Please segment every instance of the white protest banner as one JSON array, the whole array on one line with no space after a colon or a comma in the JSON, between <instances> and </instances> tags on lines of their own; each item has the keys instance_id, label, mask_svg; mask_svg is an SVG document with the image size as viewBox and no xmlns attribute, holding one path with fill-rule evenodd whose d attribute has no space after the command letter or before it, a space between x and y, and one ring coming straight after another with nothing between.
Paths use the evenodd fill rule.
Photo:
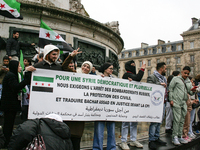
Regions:
<instances>
[{"instance_id":1,"label":"white protest banner","mask_svg":"<svg viewBox=\"0 0 200 150\"><path fill-rule=\"evenodd\" d=\"M81 74L69 72L48 70L44 69L37 69L32 75L30 98L29 110L28 119L40 118L51 113L59 114L64 120L93 121L101 120L108 121L124 121L151 122L161 122L162 118L165 88L160 85L145 83L138 82L115 78L105 77L104 78L98 75Z\"/></svg>"}]
</instances>

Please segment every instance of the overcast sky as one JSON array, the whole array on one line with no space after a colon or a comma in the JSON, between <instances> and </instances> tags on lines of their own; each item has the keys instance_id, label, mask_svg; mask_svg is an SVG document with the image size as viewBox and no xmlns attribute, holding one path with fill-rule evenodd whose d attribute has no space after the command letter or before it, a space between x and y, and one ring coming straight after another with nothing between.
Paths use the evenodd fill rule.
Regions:
<instances>
[{"instance_id":1,"label":"overcast sky","mask_svg":"<svg viewBox=\"0 0 200 150\"><path fill-rule=\"evenodd\" d=\"M194 18L200 19L200 0L82 0L81 2L84 6L91 18L102 23L114 21L119 21L119 27L122 38L124 42L124 48L129 49L141 47L142 42L146 43L150 45L156 45L158 39L164 40L165 42L172 41L170 42L182 40L182 36L180 34L188 30L192 26L192 22L191 18L196 17Z\"/></svg>"}]
</instances>

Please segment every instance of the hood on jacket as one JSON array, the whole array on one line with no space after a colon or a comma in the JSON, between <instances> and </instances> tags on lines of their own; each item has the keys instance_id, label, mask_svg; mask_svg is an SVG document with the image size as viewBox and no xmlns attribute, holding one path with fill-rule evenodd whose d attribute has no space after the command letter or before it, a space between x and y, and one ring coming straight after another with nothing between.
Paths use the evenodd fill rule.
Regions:
<instances>
[{"instance_id":1,"label":"hood on jacket","mask_svg":"<svg viewBox=\"0 0 200 150\"><path fill-rule=\"evenodd\" d=\"M18 77L18 71L19 61L13 60L12 59L9 63L9 71L16 75L17 79Z\"/></svg>"},{"instance_id":2,"label":"hood on jacket","mask_svg":"<svg viewBox=\"0 0 200 150\"><path fill-rule=\"evenodd\" d=\"M136 66L133 66L130 64L135 63L132 59L131 61L129 61L125 63L125 67L126 71L129 71L133 73L134 74L136 74Z\"/></svg>"},{"instance_id":3,"label":"hood on jacket","mask_svg":"<svg viewBox=\"0 0 200 150\"><path fill-rule=\"evenodd\" d=\"M41 118L41 120L43 120L54 133L60 137L64 139L70 138L70 130L68 126L66 126L68 125L62 122L58 121L57 121L53 119L45 118Z\"/></svg>"},{"instance_id":4,"label":"hood on jacket","mask_svg":"<svg viewBox=\"0 0 200 150\"><path fill-rule=\"evenodd\" d=\"M46 58L47 55L54 50L58 50L58 56L57 61L60 55L60 49L57 47L53 45L49 44L45 46L44 49L44 55L43 59L48 62Z\"/></svg>"},{"instance_id":5,"label":"hood on jacket","mask_svg":"<svg viewBox=\"0 0 200 150\"><path fill-rule=\"evenodd\" d=\"M45 118L53 119L58 121L63 122L62 117L56 114L48 114L50 115L46 115Z\"/></svg>"}]
</instances>

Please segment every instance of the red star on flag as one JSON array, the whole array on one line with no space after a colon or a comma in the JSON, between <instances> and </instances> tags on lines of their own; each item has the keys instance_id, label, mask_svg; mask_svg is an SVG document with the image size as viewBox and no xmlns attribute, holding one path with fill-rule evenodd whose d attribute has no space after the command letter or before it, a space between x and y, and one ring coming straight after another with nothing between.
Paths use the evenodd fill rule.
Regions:
<instances>
[{"instance_id":1,"label":"red star on flag","mask_svg":"<svg viewBox=\"0 0 200 150\"><path fill-rule=\"evenodd\" d=\"M0 5L1 9L5 8L5 4L2 4Z\"/></svg>"},{"instance_id":2,"label":"red star on flag","mask_svg":"<svg viewBox=\"0 0 200 150\"><path fill-rule=\"evenodd\" d=\"M12 9L8 11L12 12L10 13L13 13L15 11Z\"/></svg>"},{"instance_id":3,"label":"red star on flag","mask_svg":"<svg viewBox=\"0 0 200 150\"><path fill-rule=\"evenodd\" d=\"M41 84L44 85L44 83Z\"/></svg>"},{"instance_id":4,"label":"red star on flag","mask_svg":"<svg viewBox=\"0 0 200 150\"><path fill-rule=\"evenodd\" d=\"M50 84L47 85L50 86Z\"/></svg>"},{"instance_id":5,"label":"red star on flag","mask_svg":"<svg viewBox=\"0 0 200 150\"><path fill-rule=\"evenodd\" d=\"M58 39L60 38L60 35L58 35L54 37L56 37L56 39Z\"/></svg>"},{"instance_id":6,"label":"red star on flag","mask_svg":"<svg viewBox=\"0 0 200 150\"><path fill-rule=\"evenodd\" d=\"M27 99L26 97L27 101L30 97L30 94L27 93Z\"/></svg>"},{"instance_id":7,"label":"red star on flag","mask_svg":"<svg viewBox=\"0 0 200 150\"><path fill-rule=\"evenodd\" d=\"M50 34L49 33L50 32L46 33L46 37L50 38Z\"/></svg>"},{"instance_id":8,"label":"red star on flag","mask_svg":"<svg viewBox=\"0 0 200 150\"><path fill-rule=\"evenodd\" d=\"M35 83L36 86L38 83Z\"/></svg>"}]
</instances>

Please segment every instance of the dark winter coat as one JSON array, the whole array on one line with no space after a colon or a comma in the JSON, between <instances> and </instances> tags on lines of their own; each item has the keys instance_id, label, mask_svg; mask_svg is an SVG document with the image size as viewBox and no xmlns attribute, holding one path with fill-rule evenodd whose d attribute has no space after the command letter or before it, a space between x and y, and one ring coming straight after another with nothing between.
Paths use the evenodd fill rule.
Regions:
<instances>
[{"instance_id":1,"label":"dark winter coat","mask_svg":"<svg viewBox=\"0 0 200 150\"><path fill-rule=\"evenodd\" d=\"M20 52L20 47L24 46L29 47L31 46L31 44L19 42L18 39L14 38L11 38L7 40L6 49L7 55L10 56L19 56Z\"/></svg>"},{"instance_id":2,"label":"dark winter coat","mask_svg":"<svg viewBox=\"0 0 200 150\"><path fill-rule=\"evenodd\" d=\"M1 70L2 66L4 66L9 67L3 64L4 65L0 66L0 84L2 84L3 79L7 73L9 71L6 71L2 69Z\"/></svg>"},{"instance_id":3,"label":"dark winter coat","mask_svg":"<svg viewBox=\"0 0 200 150\"><path fill-rule=\"evenodd\" d=\"M20 105L21 101L18 100L18 94L25 86L25 85L29 84L30 73L26 73L23 81L19 83L18 74L18 68L19 62L14 60L13 60L9 62L9 71L5 76L2 83L3 88L2 91L1 104L0 109L3 111L17 111L21 110L21 106Z\"/></svg>"},{"instance_id":4,"label":"dark winter coat","mask_svg":"<svg viewBox=\"0 0 200 150\"><path fill-rule=\"evenodd\" d=\"M132 60L125 63L125 68L127 72L124 74L122 78L124 79L128 79L128 77L132 79L134 81L141 81L142 78L144 74L144 71L140 70L139 71L137 75L136 72L136 67L134 66L130 66L132 65L130 64L135 62Z\"/></svg>"},{"instance_id":5,"label":"dark winter coat","mask_svg":"<svg viewBox=\"0 0 200 150\"><path fill-rule=\"evenodd\" d=\"M65 123L57 121L53 119L45 118L40 118L42 119L38 119L28 120L24 122L25 123L19 125L13 132L13 134L10 140L10 142L8 146L8 150L21 150L27 146L33 139L33 138L37 136L38 133L41 134L44 140L46 147L47 150L73 150L72 145L70 138L70 130L68 126Z\"/></svg>"},{"instance_id":6,"label":"dark winter coat","mask_svg":"<svg viewBox=\"0 0 200 150\"><path fill-rule=\"evenodd\" d=\"M59 63L55 63L57 62L51 64L51 65L44 60L40 62L35 64L34 67L37 68L45 69L56 70L60 70L61 72L62 69L62 67Z\"/></svg>"}]
</instances>

